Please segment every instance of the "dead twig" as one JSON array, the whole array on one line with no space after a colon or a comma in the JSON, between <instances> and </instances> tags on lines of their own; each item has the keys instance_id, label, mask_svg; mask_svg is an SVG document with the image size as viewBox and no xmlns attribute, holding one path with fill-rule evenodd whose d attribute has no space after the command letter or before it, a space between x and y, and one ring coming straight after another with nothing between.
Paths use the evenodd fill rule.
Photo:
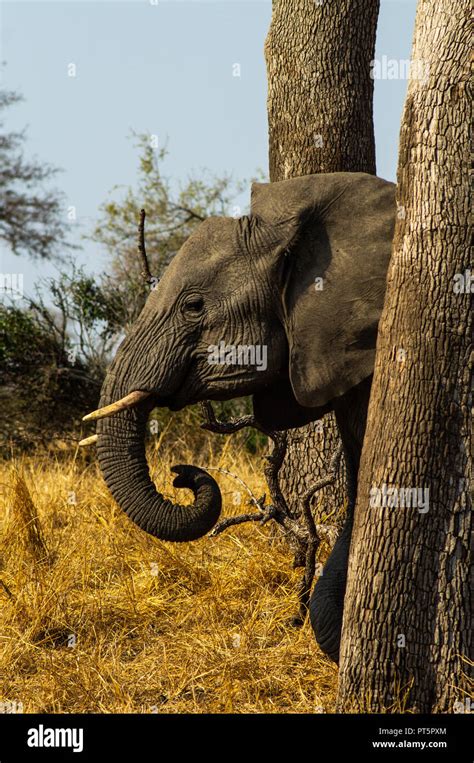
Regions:
<instances>
[{"instance_id":1,"label":"dead twig","mask_svg":"<svg viewBox=\"0 0 474 763\"><path fill-rule=\"evenodd\" d=\"M140 218L138 228L138 250L142 263L142 270L141 274L147 283L151 284L155 280L152 275L149 268L146 251L144 230L145 226L145 220L146 214L145 209L140 209Z\"/></svg>"},{"instance_id":2,"label":"dead twig","mask_svg":"<svg viewBox=\"0 0 474 763\"><path fill-rule=\"evenodd\" d=\"M259 499L256 498L253 492L249 486L244 482L244 480L237 475L221 467L214 467L206 466L205 468L210 471L217 471L236 480L245 488L249 495L252 503L259 509L261 509L265 501L266 496L265 495Z\"/></svg>"},{"instance_id":3,"label":"dead twig","mask_svg":"<svg viewBox=\"0 0 474 763\"><path fill-rule=\"evenodd\" d=\"M210 536L213 537L221 533L229 527L249 521L259 521L263 524L273 517L273 513L268 510L269 508L273 509L273 507L265 507L265 503L266 495L264 494L261 498L257 499L250 487L237 475L221 467L211 467L206 465L207 471L217 471L225 475L234 479L244 487L250 496L250 501L257 508L260 513L246 514L234 517L228 517L217 524L210 533Z\"/></svg>"},{"instance_id":4,"label":"dead twig","mask_svg":"<svg viewBox=\"0 0 474 763\"><path fill-rule=\"evenodd\" d=\"M10 599L14 601L16 600L15 597L9 588L1 578L0 581L0 586L5 592Z\"/></svg>"},{"instance_id":5,"label":"dead twig","mask_svg":"<svg viewBox=\"0 0 474 763\"><path fill-rule=\"evenodd\" d=\"M247 522L259 522L263 525L271 519L275 518L275 511L273 506L271 505L262 508L260 514L254 513L245 514L233 517L229 517L223 520L214 527L210 534L211 537L216 536L229 528L227 527L238 525Z\"/></svg>"},{"instance_id":6,"label":"dead twig","mask_svg":"<svg viewBox=\"0 0 474 763\"><path fill-rule=\"evenodd\" d=\"M231 419L226 422L221 421L216 418L214 410L210 401L201 401L201 408L205 417L206 421L201 424L202 429L220 434L232 434L246 427L252 427L272 438L274 433L262 427L255 419L253 415L248 415L235 419Z\"/></svg>"}]
</instances>

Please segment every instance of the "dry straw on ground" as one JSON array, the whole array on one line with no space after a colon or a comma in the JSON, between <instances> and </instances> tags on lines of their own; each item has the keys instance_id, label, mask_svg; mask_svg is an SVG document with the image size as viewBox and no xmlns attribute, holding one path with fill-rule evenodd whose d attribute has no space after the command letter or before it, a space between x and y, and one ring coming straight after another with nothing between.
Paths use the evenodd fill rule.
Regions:
<instances>
[{"instance_id":1,"label":"dry straw on ground","mask_svg":"<svg viewBox=\"0 0 474 763\"><path fill-rule=\"evenodd\" d=\"M302 571L292 569L292 556L286 544L272 533L270 525L241 525L218 536L183 545L160 542L137 529L113 503L92 457L75 454L57 461L36 456L0 466L0 702L22 703L25 712L187 712L196 713L211 712L334 712L338 669L317 648L308 622L300 629L291 623L298 610L297 589ZM224 466L242 477L257 495L264 493L259 458L231 445L227 438L219 450L201 454L200 465ZM176 461L176 449L162 447L152 455L157 486L168 495L183 500L183 491L174 492L168 467ZM241 505L235 505L241 487L226 476L219 475L226 515L248 511L243 493Z\"/></svg>"}]
</instances>

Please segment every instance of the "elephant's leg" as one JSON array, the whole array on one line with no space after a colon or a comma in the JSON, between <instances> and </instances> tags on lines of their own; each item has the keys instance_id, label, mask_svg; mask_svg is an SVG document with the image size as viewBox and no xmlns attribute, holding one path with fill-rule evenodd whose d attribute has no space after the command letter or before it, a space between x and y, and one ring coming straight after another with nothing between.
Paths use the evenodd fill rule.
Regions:
<instances>
[{"instance_id":1,"label":"elephant's leg","mask_svg":"<svg viewBox=\"0 0 474 763\"><path fill-rule=\"evenodd\" d=\"M322 650L334 661L338 662L347 574L348 561L353 522L353 514L355 503L355 494L349 500L345 524L325 565L322 573L312 592L309 606L311 623L317 641ZM347 455L344 447L347 472L352 471L351 476L347 475L347 481L351 481L355 485L357 473L347 465Z\"/></svg>"},{"instance_id":2,"label":"elephant's leg","mask_svg":"<svg viewBox=\"0 0 474 763\"><path fill-rule=\"evenodd\" d=\"M316 639L322 650L334 661L338 663L349 554L357 489L357 479L362 445L365 428L371 379L363 382L340 399L334 406L335 414L343 445L346 467L346 477L348 502L346 520L342 531L328 559L321 575L313 590L309 605L311 622Z\"/></svg>"}]
</instances>

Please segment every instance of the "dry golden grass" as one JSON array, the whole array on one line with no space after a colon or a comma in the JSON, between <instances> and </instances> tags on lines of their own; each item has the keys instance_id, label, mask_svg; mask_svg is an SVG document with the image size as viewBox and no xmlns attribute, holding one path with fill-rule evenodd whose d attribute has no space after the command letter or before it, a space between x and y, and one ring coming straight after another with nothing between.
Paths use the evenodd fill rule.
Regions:
<instances>
[{"instance_id":1,"label":"dry golden grass","mask_svg":"<svg viewBox=\"0 0 474 763\"><path fill-rule=\"evenodd\" d=\"M302 571L292 569L292 556L283 540L274 537L270 526L245 525L230 529L219 536L184 545L160 542L137 529L118 509L108 493L92 456L73 454L58 461L47 457L25 458L0 465L0 701L22 702L24 712L192 712L332 712L335 707L337 668L317 648L308 623L300 629L290 623L297 611L297 587ZM183 500L183 492L172 489L169 465L188 456L188 462L225 467L239 474L258 496L264 493L259 458L221 438L219 449L201 452L201 458L184 453L181 445L162 446L152 456L158 487L166 494ZM242 489L228 477L217 475L224 497L224 515L241 513L244 505L234 506L234 491Z\"/></svg>"}]
</instances>

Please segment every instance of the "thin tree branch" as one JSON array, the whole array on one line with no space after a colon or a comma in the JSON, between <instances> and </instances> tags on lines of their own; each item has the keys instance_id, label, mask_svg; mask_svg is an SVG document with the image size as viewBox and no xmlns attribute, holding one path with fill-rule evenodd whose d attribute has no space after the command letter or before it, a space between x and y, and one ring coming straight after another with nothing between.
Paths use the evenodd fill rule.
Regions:
<instances>
[{"instance_id":1,"label":"thin tree branch","mask_svg":"<svg viewBox=\"0 0 474 763\"><path fill-rule=\"evenodd\" d=\"M246 489L249 494L251 501L257 508L261 510L264 503L266 497L265 494L259 499L256 498L250 487L246 484L242 478L235 474L221 467L212 467L206 466L205 468L210 471L217 471L236 480Z\"/></svg>"},{"instance_id":2,"label":"thin tree branch","mask_svg":"<svg viewBox=\"0 0 474 763\"><path fill-rule=\"evenodd\" d=\"M221 533L230 527L247 522L258 522L264 524L275 517L275 511L273 505L262 508L261 514L256 513L246 514L233 517L229 517L223 520L214 527L210 534L211 538Z\"/></svg>"},{"instance_id":3,"label":"thin tree branch","mask_svg":"<svg viewBox=\"0 0 474 763\"><path fill-rule=\"evenodd\" d=\"M267 430L260 425L252 415L248 415L238 418L231 419L226 422L221 421L216 418L214 410L210 401L201 401L201 408L206 419L206 421L200 425L202 429L221 434L231 434L236 432L245 427L252 427L272 438L273 434L270 430Z\"/></svg>"},{"instance_id":4,"label":"thin tree branch","mask_svg":"<svg viewBox=\"0 0 474 763\"><path fill-rule=\"evenodd\" d=\"M170 208L176 211L182 211L188 214L189 218L193 218L202 221L204 221L207 217L200 215L191 209L187 207L180 205L174 204L170 204Z\"/></svg>"},{"instance_id":5,"label":"thin tree branch","mask_svg":"<svg viewBox=\"0 0 474 763\"><path fill-rule=\"evenodd\" d=\"M138 228L138 250L142 263L142 270L141 274L145 280L149 284L153 282L153 277L150 271L147 258L145 242L145 236L144 231L146 214L145 209L141 209L140 214L140 218Z\"/></svg>"}]
</instances>

